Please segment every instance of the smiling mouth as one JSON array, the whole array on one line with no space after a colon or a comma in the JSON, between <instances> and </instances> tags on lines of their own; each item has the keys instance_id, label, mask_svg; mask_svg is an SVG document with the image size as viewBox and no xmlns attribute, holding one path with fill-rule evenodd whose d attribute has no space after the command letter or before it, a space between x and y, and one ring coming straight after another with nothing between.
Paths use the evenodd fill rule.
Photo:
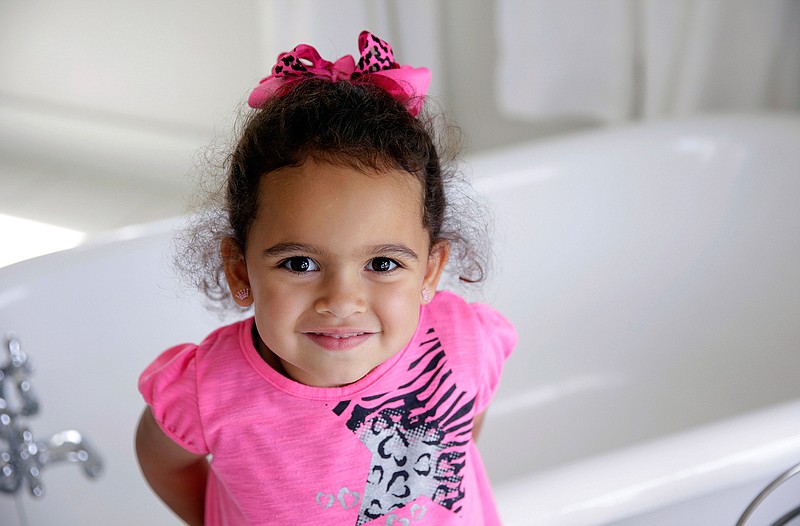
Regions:
<instances>
[{"instance_id":1,"label":"smiling mouth","mask_svg":"<svg viewBox=\"0 0 800 526\"><path fill-rule=\"evenodd\" d=\"M344 351L352 349L362 344L376 334L375 332L359 331L311 331L302 333L317 345L327 350L338 351Z\"/></svg>"},{"instance_id":2,"label":"smiling mouth","mask_svg":"<svg viewBox=\"0 0 800 526\"><path fill-rule=\"evenodd\" d=\"M365 330L364 332L339 333L315 332L306 333L315 335L322 336L339 339L354 337L363 335L368 334Z\"/></svg>"}]
</instances>

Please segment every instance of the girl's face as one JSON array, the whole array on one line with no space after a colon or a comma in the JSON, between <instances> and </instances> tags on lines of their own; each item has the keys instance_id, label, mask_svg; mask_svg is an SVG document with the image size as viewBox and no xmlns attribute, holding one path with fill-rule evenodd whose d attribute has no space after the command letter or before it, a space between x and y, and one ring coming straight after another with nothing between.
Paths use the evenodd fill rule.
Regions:
<instances>
[{"instance_id":1,"label":"girl's face","mask_svg":"<svg viewBox=\"0 0 800 526\"><path fill-rule=\"evenodd\" d=\"M446 242L430 248L429 235L422 223L422 191L420 183L406 172L392 170L375 174L310 160L297 167L285 167L262 178L259 191L259 211L248 236L246 253L236 258L235 243L228 239L222 246L226 262L226 273L232 292L248 287L252 297L236 301L243 305L254 304L255 320L261 341L255 342L266 361L292 379L311 386L330 387L352 383L401 350L415 334L425 287L433 294L449 253Z\"/></svg>"}]
</instances>

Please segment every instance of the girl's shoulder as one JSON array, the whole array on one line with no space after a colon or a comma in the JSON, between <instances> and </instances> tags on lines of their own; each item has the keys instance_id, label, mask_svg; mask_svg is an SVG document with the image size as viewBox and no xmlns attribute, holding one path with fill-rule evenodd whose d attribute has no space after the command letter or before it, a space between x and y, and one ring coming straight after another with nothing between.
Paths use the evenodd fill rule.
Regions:
<instances>
[{"instance_id":1,"label":"girl's shoulder","mask_svg":"<svg viewBox=\"0 0 800 526\"><path fill-rule=\"evenodd\" d=\"M514 329L512 323L501 313L493 307L487 304L478 302L470 302L461 296L451 291L442 290L437 292L435 297L431 303L427 305L427 310L426 314L433 318L445 321L468 323L488 328L507 327Z\"/></svg>"},{"instance_id":2,"label":"girl's shoulder","mask_svg":"<svg viewBox=\"0 0 800 526\"><path fill-rule=\"evenodd\" d=\"M438 291L432 302L425 307L418 335L423 358L427 356L431 360L443 359L454 372L453 377L460 387L475 394L475 409L479 414L488 407L497 389L504 364L512 353L517 343L517 333L512 323L493 307L483 303L473 303L452 292Z\"/></svg>"},{"instance_id":3,"label":"girl's shoulder","mask_svg":"<svg viewBox=\"0 0 800 526\"><path fill-rule=\"evenodd\" d=\"M252 325L252 319L246 319L215 329L198 343L182 343L166 349L151 362L140 375L140 390L143 384L152 382L158 378L169 377L174 381L177 376L198 375L198 369L203 368L208 360L221 354L231 355L225 352L235 347L239 347L243 338L248 334Z\"/></svg>"},{"instance_id":4,"label":"girl's shoulder","mask_svg":"<svg viewBox=\"0 0 800 526\"><path fill-rule=\"evenodd\" d=\"M432 302L426 306L426 310L424 315L425 323L433 327L442 338L449 339L455 339L462 343L465 339L470 339L483 347L489 346L494 348L501 349L501 354L507 357L517 342L517 332L511 321L493 307L484 303L469 302L458 294L448 291L438 291Z\"/></svg>"},{"instance_id":5,"label":"girl's shoulder","mask_svg":"<svg viewBox=\"0 0 800 526\"><path fill-rule=\"evenodd\" d=\"M252 316L247 318L224 325L215 329L211 332L196 346L200 354L207 353L219 348L224 348L237 347L243 345L243 339L246 343L252 329L253 321Z\"/></svg>"}]
</instances>

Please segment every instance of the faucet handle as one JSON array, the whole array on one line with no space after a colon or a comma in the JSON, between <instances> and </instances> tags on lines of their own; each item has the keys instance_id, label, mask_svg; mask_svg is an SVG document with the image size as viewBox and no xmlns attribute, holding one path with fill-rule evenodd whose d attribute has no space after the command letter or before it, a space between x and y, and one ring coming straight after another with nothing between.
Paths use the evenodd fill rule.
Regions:
<instances>
[{"instance_id":1,"label":"faucet handle","mask_svg":"<svg viewBox=\"0 0 800 526\"><path fill-rule=\"evenodd\" d=\"M17 390L20 406L16 413L23 416L30 416L39 412L39 402L34 394L28 377L33 371L33 365L22 348L19 340L15 333L11 332L6 335L7 349L11 360L0 369L0 402L0 409L11 411L4 393L3 383L6 378L13 380Z\"/></svg>"},{"instance_id":2,"label":"faucet handle","mask_svg":"<svg viewBox=\"0 0 800 526\"><path fill-rule=\"evenodd\" d=\"M33 366L21 346L18 337L13 333L7 333L6 338L6 347L9 354L9 361L0 365L0 446L9 445L7 450L0 448L0 492L16 493L25 482L34 498L44 496L44 487L41 481L41 470L48 464L56 462L79 462L87 477L94 478L103 472L103 462L78 431L69 430L54 434L47 440L35 442L33 435L27 427L15 421L20 416L29 416L38 412L39 404L33 393L28 377L33 370ZM8 385L16 386L16 396L8 397L6 391Z\"/></svg>"}]
</instances>

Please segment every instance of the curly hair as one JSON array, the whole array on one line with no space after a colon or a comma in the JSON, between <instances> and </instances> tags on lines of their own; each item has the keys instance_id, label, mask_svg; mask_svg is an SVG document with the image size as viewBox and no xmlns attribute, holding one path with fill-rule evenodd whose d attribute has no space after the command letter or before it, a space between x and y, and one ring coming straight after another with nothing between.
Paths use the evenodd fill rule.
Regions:
<instances>
[{"instance_id":1,"label":"curly hair","mask_svg":"<svg viewBox=\"0 0 800 526\"><path fill-rule=\"evenodd\" d=\"M177 239L176 263L184 278L224 310L233 306L225 277L219 243L226 237L233 237L244 252L249 231L258 211L259 182L264 175L286 166L299 166L309 158L322 162L378 172L395 168L418 178L423 188L423 223L432 244L445 240L451 245L450 273L466 284L484 281L489 265L488 249L489 227L484 208L476 201L467 184L454 170L457 128L442 125L439 119L427 111L416 117L384 91L371 84L308 78L287 87L260 109L253 110L246 118L231 153L227 154L221 170L208 174L199 211ZM437 125L444 130L436 133Z\"/></svg>"}]
</instances>

